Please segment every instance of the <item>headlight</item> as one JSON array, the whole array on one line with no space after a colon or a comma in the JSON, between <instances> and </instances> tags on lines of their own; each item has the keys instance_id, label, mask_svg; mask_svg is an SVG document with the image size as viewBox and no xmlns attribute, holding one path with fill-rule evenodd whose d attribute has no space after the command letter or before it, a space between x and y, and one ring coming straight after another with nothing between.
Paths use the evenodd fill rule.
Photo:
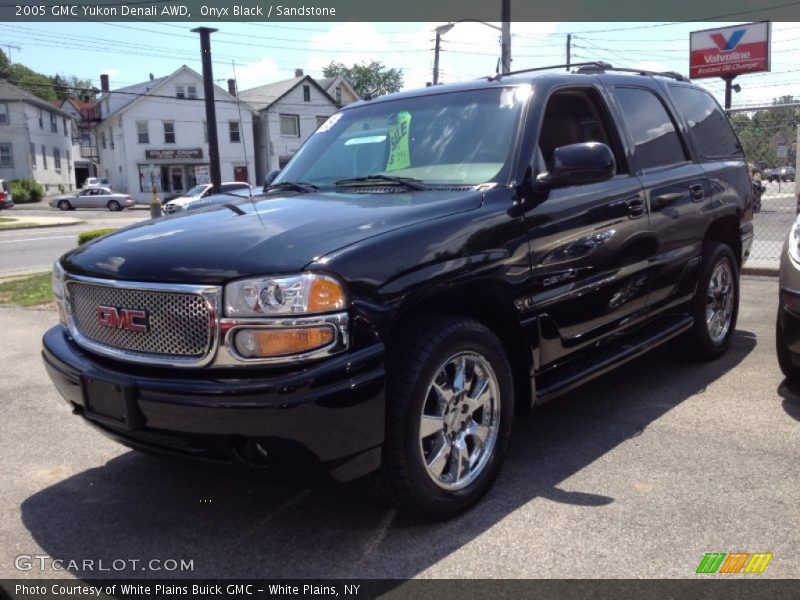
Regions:
<instances>
[{"instance_id":1,"label":"headlight","mask_svg":"<svg viewBox=\"0 0 800 600\"><path fill-rule=\"evenodd\" d=\"M800 216L793 225L789 235L788 248L789 254L791 258L800 264Z\"/></svg>"},{"instance_id":2,"label":"headlight","mask_svg":"<svg viewBox=\"0 0 800 600\"><path fill-rule=\"evenodd\" d=\"M59 261L56 261L53 266L51 285L58 309L59 317L62 324L66 325L65 296L64 270L61 266Z\"/></svg>"},{"instance_id":3,"label":"headlight","mask_svg":"<svg viewBox=\"0 0 800 600\"><path fill-rule=\"evenodd\" d=\"M326 275L308 273L294 276L257 278L235 281L225 286L224 296L226 317L267 317L323 313L345 309L347 302L346 295L342 285L334 279Z\"/></svg>"}]
</instances>

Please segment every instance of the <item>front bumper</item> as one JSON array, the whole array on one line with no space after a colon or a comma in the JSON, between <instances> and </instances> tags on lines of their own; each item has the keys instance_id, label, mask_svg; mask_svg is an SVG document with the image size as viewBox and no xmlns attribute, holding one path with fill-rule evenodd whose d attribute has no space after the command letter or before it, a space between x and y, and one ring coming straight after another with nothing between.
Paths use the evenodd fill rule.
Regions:
<instances>
[{"instance_id":1,"label":"front bumper","mask_svg":"<svg viewBox=\"0 0 800 600\"><path fill-rule=\"evenodd\" d=\"M73 411L117 441L140 450L216 463L254 467L301 480L321 478L341 482L358 479L379 467L384 433L384 345L377 344L288 371L262 368L243 373L239 370L188 370L150 369L115 362L87 353L77 346L63 327L57 326L46 332L43 339L43 359L48 374Z\"/></svg>"}]
</instances>

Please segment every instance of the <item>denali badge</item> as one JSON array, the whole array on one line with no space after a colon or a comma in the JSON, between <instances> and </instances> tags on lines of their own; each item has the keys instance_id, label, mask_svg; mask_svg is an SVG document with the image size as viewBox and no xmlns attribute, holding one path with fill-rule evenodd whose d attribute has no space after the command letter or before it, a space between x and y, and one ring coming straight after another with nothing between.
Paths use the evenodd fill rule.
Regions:
<instances>
[{"instance_id":1,"label":"denali badge","mask_svg":"<svg viewBox=\"0 0 800 600\"><path fill-rule=\"evenodd\" d=\"M138 332L147 332L149 329L149 321L147 311L139 309L121 308L106 306L97 306L96 311L97 320L99 324L108 327Z\"/></svg>"}]
</instances>

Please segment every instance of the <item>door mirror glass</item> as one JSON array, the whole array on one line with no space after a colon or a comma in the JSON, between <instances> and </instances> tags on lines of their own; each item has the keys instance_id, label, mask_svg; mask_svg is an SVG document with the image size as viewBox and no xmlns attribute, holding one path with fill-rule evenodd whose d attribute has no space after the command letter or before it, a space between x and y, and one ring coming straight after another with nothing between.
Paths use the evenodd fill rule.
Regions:
<instances>
[{"instance_id":1,"label":"door mirror glass","mask_svg":"<svg viewBox=\"0 0 800 600\"><path fill-rule=\"evenodd\" d=\"M575 185L580 185L605 181L613 177L616 172L616 163L613 152L608 145L597 142L586 142L557 147L553 152L552 169L537 176L536 181L539 186L546 189Z\"/></svg>"}]
</instances>

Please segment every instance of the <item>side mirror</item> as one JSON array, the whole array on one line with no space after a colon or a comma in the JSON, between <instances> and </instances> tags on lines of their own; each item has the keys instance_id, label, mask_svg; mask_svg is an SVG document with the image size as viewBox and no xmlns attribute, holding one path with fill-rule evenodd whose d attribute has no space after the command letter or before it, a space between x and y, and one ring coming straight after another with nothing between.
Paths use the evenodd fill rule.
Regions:
<instances>
[{"instance_id":1,"label":"side mirror","mask_svg":"<svg viewBox=\"0 0 800 600\"><path fill-rule=\"evenodd\" d=\"M610 179L615 175L616 169L615 159L612 151L606 144L595 142L586 142L559 147L554 150L553 159L553 168L549 171L538 175L536 179L537 186L544 189L549 189L571 185L577 185L601 182Z\"/></svg>"},{"instance_id":2,"label":"side mirror","mask_svg":"<svg viewBox=\"0 0 800 600\"><path fill-rule=\"evenodd\" d=\"M280 170L271 170L266 176L264 183L264 189L268 188L272 183L278 175L280 172Z\"/></svg>"}]
</instances>

